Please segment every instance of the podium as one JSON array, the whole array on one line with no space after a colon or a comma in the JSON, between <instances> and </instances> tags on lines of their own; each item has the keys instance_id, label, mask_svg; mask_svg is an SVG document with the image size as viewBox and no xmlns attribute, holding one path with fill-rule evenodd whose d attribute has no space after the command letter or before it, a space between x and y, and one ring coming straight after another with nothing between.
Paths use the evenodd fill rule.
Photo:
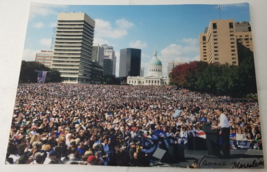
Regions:
<instances>
[{"instance_id":1,"label":"podium","mask_svg":"<svg viewBox=\"0 0 267 172\"><path fill-rule=\"evenodd\" d=\"M212 130L211 127L211 123L204 123L204 131L206 134L206 141L208 153L208 155L212 155L219 156L220 152L220 142L219 129Z\"/></svg>"}]
</instances>

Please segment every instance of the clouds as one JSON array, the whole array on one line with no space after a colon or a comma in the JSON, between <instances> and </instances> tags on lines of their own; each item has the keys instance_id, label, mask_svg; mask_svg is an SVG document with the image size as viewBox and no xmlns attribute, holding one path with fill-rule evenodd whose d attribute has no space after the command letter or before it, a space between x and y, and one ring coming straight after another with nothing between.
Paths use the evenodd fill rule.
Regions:
<instances>
[{"instance_id":1,"label":"clouds","mask_svg":"<svg viewBox=\"0 0 267 172\"><path fill-rule=\"evenodd\" d=\"M172 63L172 61L177 62L185 62L196 61L200 60L199 55L198 39L190 38L185 38L181 40L182 44L171 44L161 50L160 53L159 59L160 59L163 65L163 75L166 76L167 76L167 69L168 63Z\"/></svg>"},{"instance_id":2,"label":"clouds","mask_svg":"<svg viewBox=\"0 0 267 172\"><path fill-rule=\"evenodd\" d=\"M29 61L34 61L35 59L36 53L40 51L28 49L24 49L23 54L22 60Z\"/></svg>"},{"instance_id":3,"label":"clouds","mask_svg":"<svg viewBox=\"0 0 267 172\"><path fill-rule=\"evenodd\" d=\"M51 27L56 27L57 26L57 22L52 22L48 25Z\"/></svg>"},{"instance_id":4,"label":"clouds","mask_svg":"<svg viewBox=\"0 0 267 172\"><path fill-rule=\"evenodd\" d=\"M124 19L118 19L120 20L116 20L116 24L119 28L123 28L126 29L130 28L134 26L134 24Z\"/></svg>"},{"instance_id":5,"label":"clouds","mask_svg":"<svg viewBox=\"0 0 267 172\"><path fill-rule=\"evenodd\" d=\"M234 4L220 4L220 10L221 10L225 11L230 9L231 8L241 8L248 7L248 3L238 3ZM218 6L215 7L218 9Z\"/></svg>"},{"instance_id":6,"label":"clouds","mask_svg":"<svg viewBox=\"0 0 267 172\"><path fill-rule=\"evenodd\" d=\"M103 42L99 42L99 44L104 44L104 42L107 42L108 42L105 38L117 39L122 38L128 34L128 31L132 26L133 28L134 24L124 19L120 19L115 21L115 26L112 26L110 22L111 21L107 21L100 19L95 19L95 40L102 41L104 41ZM96 43L95 41L94 43Z\"/></svg>"},{"instance_id":7,"label":"clouds","mask_svg":"<svg viewBox=\"0 0 267 172\"><path fill-rule=\"evenodd\" d=\"M38 3L32 3L30 10L30 18L29 16L30 20L31 20L37 16L44 16L53 15L57 15L58 12L54 9L59 9L63 10L67 8L67 6L65 5L46 4Z\"/></svg>"},{"instance_id":8,"label":"clouds","mask_svg":"<svg viewBox=\"0 0 267 172\"><path fill-rule=\"evenodd\" d=\"M51 38L43 38L39 40L39 43L42 45L50 48L51 44Z\"/></svg>"},{"instance_id":9,"label":"clouds","mask_svg":"<svg viewBox=\"0 0 267 172\"><path fill-rule=\"evenodd\" d=\"M41 28L45 25L41 22L36 22L38 23L35 23L34 22L33 27L37 28Z\"/></svg>"},{"instance_id":10,"label":"clouds","mask_svg":"<svg viewBox=\"0 0 267 172\"><path fill-rule=\"evenodd\" d=\"M134 42L130 42L129 45L131 48L136 48L141 49L146 47L148 45L146 43L142 42L139 40L138 40Z\"/></svg>"}]
</instances>

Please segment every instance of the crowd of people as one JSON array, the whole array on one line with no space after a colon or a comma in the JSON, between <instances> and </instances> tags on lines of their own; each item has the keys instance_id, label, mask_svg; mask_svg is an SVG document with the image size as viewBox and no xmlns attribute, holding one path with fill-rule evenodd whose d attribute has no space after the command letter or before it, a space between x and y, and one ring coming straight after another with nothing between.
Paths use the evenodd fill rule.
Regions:
<instances>
[{"instance_id":1,"label":"crowd of people","mask_svg":"<svg viewBox=\"0 0 267 172\"><path fill-rule=\"evenodd\" d=\"M187 138L195 136L194 131L203 130L203 124L198 118L208 117L208 121L218 125L219 116L214 111L219 108L223 110L229 121L230 131L231 147L235 149L241 148L236 140L246 141L251 143L250 149L262 149L261 140L261 132L258 102L245 99L239 99L222 96L217 96L184 90L176 90L171 86L123 86L76 84L48 83L50 84L19 84L16 99L12 121L6 159L6 164L64 164L130 166L149 166L153 158L152 154L159 143L160 138L172 138L173 144L186 144ZM179 110L178 116L173 114Z\"/></svg>"}]
</instances>

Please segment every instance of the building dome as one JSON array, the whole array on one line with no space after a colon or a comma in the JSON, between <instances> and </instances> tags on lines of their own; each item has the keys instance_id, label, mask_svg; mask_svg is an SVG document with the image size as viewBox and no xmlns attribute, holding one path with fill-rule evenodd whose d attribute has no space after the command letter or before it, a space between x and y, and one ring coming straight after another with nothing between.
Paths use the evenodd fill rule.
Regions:
<instances>
[{"instance_id":1,"label":"building dome","mask_svg":"<svg viewBox=\"0 0 267 172\"><path fill-rule=\"evenodd\" d=\"M150 60L149 65L154 66L162 66L162 65L161 61L157 58L157 53L155 50L153 58Z\"/></svg>"},{"instance_id":2,"label":"building dome","mask_svg":"<svg viewBox=\"0 0 267 172\"><path fill-rule=\"evenodd\" d=\"M148 65L148 76L151 76L161 78L162 76L162 65L161 61L157 58L157 54L156 50L155 50L153 58L151 59Z\"/></svg>"}]
</instances>

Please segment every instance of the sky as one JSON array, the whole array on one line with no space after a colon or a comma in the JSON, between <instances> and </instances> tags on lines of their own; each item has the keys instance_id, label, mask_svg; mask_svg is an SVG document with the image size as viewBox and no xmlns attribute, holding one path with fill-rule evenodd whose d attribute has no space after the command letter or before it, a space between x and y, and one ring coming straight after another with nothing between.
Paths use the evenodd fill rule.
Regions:
<instances>
[{"instance_id":1,"label":"sky","mask_svg":"<svg viewBox=\"0 0 267 172\"><path fill-rule=\"evenodd\" d=\"M167 76L167 67L168 63L177 62L187 62L199 60L199 45L198 40L199 34L204 32L205 28L209 25L210 20L216 20L220 19L218 5L140 5L136 6L130 5L69 5L52 5L37 3L32 3L31 6L23 56L23 60L29 61L33 61L35 57L35 53L41 50L49 50L51 47L51 40L53 33L53 27L56 27L57 19L57 14L61 12L84 12L94 20L96 25L95 27L94 44L108 44L114 47L115 54L117 58L116 67L116 76L118 76L119 70L120 49L129 48L137 48L141 49L141 67L145 67L145 76L147 73L147 67L150 60L153 56L155 48L159 58L162 62L163 66L163 76ZM220 5L221 19L235 19L235 21L250 21L249 8L248 3L236 4Z\"/></svg>"}]
</instances>

